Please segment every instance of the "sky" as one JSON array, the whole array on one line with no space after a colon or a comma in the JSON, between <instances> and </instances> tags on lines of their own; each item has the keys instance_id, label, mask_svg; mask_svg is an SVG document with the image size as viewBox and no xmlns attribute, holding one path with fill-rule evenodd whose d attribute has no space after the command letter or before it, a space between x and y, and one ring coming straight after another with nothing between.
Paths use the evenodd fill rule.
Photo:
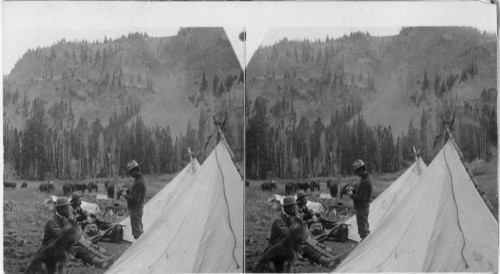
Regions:
<instances>
[{"instance_id":1,"label":"sky","mask_svg":"<svg viewBox=\"0 0 500 274\"><path fill-rule=\"evenodd\" d=\"M86 39L90 41L96 39L102 40L105 36L115 38L135 31L146 32L151 36L168 36L175 35L180 26L214 26L225 27L228 36L235 48L235 52L242 64L247 64L251 55L261 45L272 44L285 36L291 39L297 38L324 39L327 35L337 37L357 30L369 32L373 35L396 35L403 26L472 26L492 32L496 32L496 10L494 5L486 4L477 1L433 2L399 2L395 1L379 2L262 2L199 2L193 3L175 2L60 2L39 1L39 2L3 2L2 75L8 74L22 55L30 48L49 46L65 37L66 41ZM240 42L236 36L245 28L247 33L247 43Z\"/></svg>"}]
</instances>

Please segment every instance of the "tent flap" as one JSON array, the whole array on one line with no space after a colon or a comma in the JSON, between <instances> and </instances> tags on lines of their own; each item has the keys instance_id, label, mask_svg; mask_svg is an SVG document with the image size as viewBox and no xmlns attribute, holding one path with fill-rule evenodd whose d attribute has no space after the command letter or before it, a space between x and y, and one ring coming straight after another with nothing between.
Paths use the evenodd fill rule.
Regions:
<instances>
[{"instance_id":1,"label":"tent flap","mask_svg":"<svg viewBox=\"0 0 500 274\"><path fill-rule=\"evenodd\" d=\"M206 272L243 272L243 181L237 171L226 147L220 142L191 179L183 182L184 188L171 198L170 206L166 207L158 214L158 218L151 226L114 264L106 273L167 273Z\"/></svg>"},{"instance_id":2,"label":"tent flap","mask_svg":"<svg viewBox=\"0 0 500 274\"><path fill-rule=\"evenodd\" d=\"M398 207L398 205L411 187L418 182L420 175L428 168L420 157L417 162L413 163L405 172L371 203L370 207L369 222L370 230L373 231L377 228L379 221L385 217L389 212ZM349 239L358 242L361 240L358 232L356 217L353 216L344 222L349 225Z\"/></svg>"},{"instance_id":3,"label":"tent flap","mask_svg":"<svg viewBox=\"0 0 500 274\"><path fill-rule=\"evenodd\" d=\"M180 172L160 191L151 199L144 206L142 222L143 222L143 228L145 231L149 229L154 222L160 217L159 213L165 208L170 206L172 200L171 198L181 192L185 185L185 181L188 181L196 172L200 166L199 162L195 159ZM132 235L130 222L130 218L126 217L119 223L123 226L124 240L131 242L135 241Z\"/></svg>"},{"instance_id":4,"label":"tent flap","mask_svg":"<svg viewBox=\"0 0 500 274\"><path fill-rule=\"evenodd\" d=\"M337 267L336 272L493 272L498 272L498 223L484 203L474 186L457 152L449 140L419 179L407 192L397 207L380 220L378 225L366 239Z\"/></svg>"}]
</instances>

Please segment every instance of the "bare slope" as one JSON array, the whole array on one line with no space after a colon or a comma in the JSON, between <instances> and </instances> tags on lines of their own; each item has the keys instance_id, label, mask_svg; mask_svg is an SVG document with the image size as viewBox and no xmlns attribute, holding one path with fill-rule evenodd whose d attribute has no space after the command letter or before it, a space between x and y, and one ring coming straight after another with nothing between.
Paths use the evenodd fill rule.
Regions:
<instances>
[{"instance_id":1,"label":"bare slope","mask_svg":"<svg viewBox=\"0 0 500 274\"><path fill-rule=\"evenodd\" d=\"M52 46L28 51L18 62L10 74L5 76L4 99L8 96L17 97L16 100L4 100L4 122L18 128L23 128L25 119L22 114L24 97L29 104L38 96L46 101L46 112L57 102L62 100L69 104L75 116L75 124L81 117L91 121L97 118L105 125L114 112L119 113L125 111L126 107L134 104L140 106L140 110L137 114L150 126L158 125L162 127L170 126L174 135L184 131L189 119L196 123L202 107L210 113L220 110L213 103L230 97L243 98L243 85L234 83L223 95L214 98L210 81L216 73L222 80L231 75L236 78L242 69L222 28L184 28L174 37L150 37L145 34L135 33L115 40L93 41L67 41L63 40ZM189 100L190 96L198 97L204 71L209 84L205 97L207 103L197 104ZM50 125L54 118L47 114L47 121Z\"/></svg>"},{"instance_id":2,"label":"bare slope","mask_svg":"<svg viewBox=\"0 0 500 274\"><path fill-rule=\"evenodd\" d=\"M298 116L307 116L310 120L319 117L329 120L335 110L343 108L354 100L362 100L363 106L359 114L363 115L368 124L391 126L395 135L408 131L408 125L412 117L417 127L423 109L435 112L439 105L439 99L435 94L434 81L437 74L444 82L451 74L458 77L447 96L459 101L477 100L484 89L495 87L497 74L496 63L496 44L494 36L480 32L473 28L455 27L418 27L414 28L403 28L398 35L386 37L373 37L365 33L356 33L333 40L309 41L289 41L285 39L272 46L260 48L252 57L247 70L247 92L252 99L261 94L269 100L269 106L273 105L279 97L291 100L290 86L299 92L294 98L294 107ZM471 62L477 65L477 75L464 81L460 80L461 73ZM429 81L429 88L422 90L425 72Z\"/></svg>"}]
</instances>

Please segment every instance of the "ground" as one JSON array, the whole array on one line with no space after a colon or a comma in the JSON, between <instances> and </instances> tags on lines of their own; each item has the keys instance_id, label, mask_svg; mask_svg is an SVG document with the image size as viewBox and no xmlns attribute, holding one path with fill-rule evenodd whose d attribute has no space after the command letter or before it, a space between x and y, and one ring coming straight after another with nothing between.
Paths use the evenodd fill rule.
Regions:
<instances>
[{"instance_id":1,"label":"ground","mask_svg":"<svg viewBox=\"0 0 500 274\"><path fill-rule=\"evenodd\" d=\"M246 271L250 272L262 254L262 251L266 248L270 234L270 229L272 221L280 213L267 204L268 199L273 193L261 191L261 186L262 180L248 180L250 185L246 189L245 213L246 241ZM475 178L479 184L479 188L487 193L488 197L495 208L495 212L498 217L497 161L496 158L492 161L484 164L477 168ZM395 181L405 170L391 174L372 174L373 188L373 198L375 198ZM292 269L292 272L331 272L334 270L313 263L306 260L298 260ZM334 254L342 254L342 260L356 247L358 243L350 240L344 243L336 242L323 242L332 248ZM308 200L321 202L324 208L328 209L330 204L334 204L334 200L320 199L320 193L329 193L326 187L326 178L315 178L316 181L320 180L321 188L320 192L308 193ZM273 192L282 195L285 193L284 186L287 182L297 182L297 180L277 178L277 190ZM342 178L342 182L348 182L359 180L356 176L350 177ZM354 213L350 212L345 216L338 217L337 221L343 221L350 217ZM344 196L343 200L346 204L351 202L348 198Z\"/></svg>"},{"instance_id":2,"label":"ground","mask_svg":"<svg viewBox=\"0 0 500 274\"><path fill-rule=\"evenodd\" d=\"M4 201L12 205L12 210L9 210L4 207L4 263L3 267L5 273L23 273L36 252L41 247L41 243L43 236L43 232L46 221L50 218L54 211L43 205L44 201L49 195L45 193L40 193L38 187L41 182L21 180L11 180L17 182L17 187L15 190L9 189L4 189ZM174 177L171 175L159 176L145 176L149 188L145 199L148 200L152 197L168 183ZM64 273L104 273L106 270L85 265L80 261L76 262L71 262L65 269ZM130 243L124 241L119 244L113 243L104 243L100 242L99 245L105 249L108 256L114 254L116 259L123 254L130 245ZM51 194L57 196L62 195L62 185L68 181L53 180L56 188ZM85 192L83 200L87 202L96 202L96 193L91 193ZM104 187L104 181L108 179L93 180L79 181L80 182L99 181L99 194L105 194ZM128 215L113 218L109 213L108 215L100 218L109 221L118 222ZM132 178L125 178L118 181L120 185L134 181ZM29 187L21 189L20 187L23 182L27 182ZM103 202L99 202L102 211L104 211ZM15 240L13 241L6 241L7 238ZM119 201L126 202L123 198Z\"/></svg>"}]
</instances>

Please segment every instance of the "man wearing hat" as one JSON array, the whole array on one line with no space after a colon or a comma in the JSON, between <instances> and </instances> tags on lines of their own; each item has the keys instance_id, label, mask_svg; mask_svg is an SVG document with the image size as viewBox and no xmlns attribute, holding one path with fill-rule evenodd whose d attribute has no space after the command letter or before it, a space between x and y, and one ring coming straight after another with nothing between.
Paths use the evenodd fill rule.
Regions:
<instances>
[{"instance_id":1,"label":"man wearing hat","mask_svg":"<svg viewBox=\"0 0 500 274\"><path fill-rule=\"evenodd\" d=\"M273 246L285 237L289 232L291 227L295 224L303 224L303 222L297 215L297 203L294 197L284 197L283 202L283 210L279 216L275 218L272 224L271 229L271 233L269 241L269 246ZM334 268L340 261L340 255L332 258L329 258L321 254L313 248L307 245L302 246L303 253L303 257L315 262L323 265L330 268Z\"/></svg>"},{"instance_id":2,"label":"man wearing hat","mask_svg":"<svg viewBox=\"0 0 500 274\"><path fill-rule=\"evenodd\" d=\"M56 211L53 217L47 221L44 231L44 237L42 243L42 247L40 250L44 247L55 241L61 234L63 229L67 225L67 220L70 216L70 202L68 198L64 197L59 197L56 202ZM86 263L90 265L94 265L99 267L104 268L108 267L112 262L112 257L107 258L104 256L98 256L93 252L82 246L78 245L74 247L75 254L75 258L81 259Z\"/></svg>"},{"instance_id":3,"label":"man wearing hat","mask_svg":"<svg viewBox=\"0 0 500 274\"><path fill-rule=\"evenodd\" d=\"M353 163L353 165L355 172L361 179L354 193L352 188L347 188L347 194L352 198L353 202L354 211L355 211L358 230L359 235L362 241L366 236L370 234L368 219L370 203L371 199L372 191L372 184L371 179L364 163L360 158Z\"/></svg>"},{"instance_id":4,"label":"man wearing hat","mask_svg":"<svg viewBox=\"0 0 500 274\"><path fill-rule=\"evenodd\" d=\"M138 239L143 232L143 228L142 219L145 197L147 189L145 180L142 174L138 163L134 159L127 164L127 169L129 173L135 180L129 195L126 190L122 190L121 194L127 201L131 224L132 234L134 239Z\"/></svg>"},{"instance_id":5,"label":"man wearing hat","mask_svg":"<svg viewBox=\"0 0 500 274\"><path fill-rule=\"evenodd\" d=\"M74 193L71 198L70 203L72 210L73 214L73 218L77 223L81 223L82 225L82 229L84 229L86 221L88 217L96 218L96 215L89 212L81 208L82 200L80 194L76 193Z\"/></svg>"},{"instance_id":6,"label":"man wearing hat","mask_svg":"<svg viewBox=\"0 0 500 274\"><path fill-rule=\"evenodd\" d=\"M319 213L317 213L307 207L307 194L302 191L299 191L297 195L297 204L299 211L299 212L302 216L302 220L307 223L309 223L314 222L313 218L316 217L320 217Z\"/></svg>"},{"instance_id":7,"label":"man wearing hat","mask_svg":"<svg viewBox=\"0 0 500 274\"><path fill-rule=\"evenodd\" d=\"M316 235L324 232L322 224L322 219L320 214L307 207L307 194L300 190L297 195L297 200L298 211L301 216L301 218L304 222L308 224L309 230L313 235Z\"/></svg>"}]
</instances>

